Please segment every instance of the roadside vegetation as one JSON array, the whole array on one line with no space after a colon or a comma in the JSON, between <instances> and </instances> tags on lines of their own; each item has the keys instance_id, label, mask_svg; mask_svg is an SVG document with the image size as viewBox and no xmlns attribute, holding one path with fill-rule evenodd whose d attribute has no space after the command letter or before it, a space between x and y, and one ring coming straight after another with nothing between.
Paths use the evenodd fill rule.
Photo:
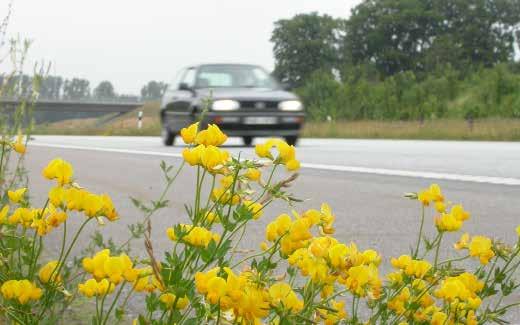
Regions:
<instances>
[{"instance_id":1,"label":"roadside vegetation","mask_svg":"<svg viewBox=\"0 0 520 325\"><path fill-rule=\"evenodd\" d=\"M393 120L344 120L318 121L308 120L304 126L303 137L333 138L365 138L388 139L425 139L448 140L477 140L500 141L520 141L520 119L493 118L493 117L470 120L459 118L453 118L397 121ZM158 102L149 102L142 108L119 117L108 116L100 118L69 120L53 123L36 125L32 134L41 135L80 135L119 136L159 136L161 131L158 112L159 108ZM143 110L143 124L142 129L137 129L137 114L138 110Z\"/></svg>"},{"instance_id":2,"label":"roadside vegetation","mask_svg":"<svg viewBox=\"0 0 520 325\"><path fill-rule=\"evenodd\" d=\"M181 136L187 146L182 153L183 160L175 165L161 164L164 181L163 191L155 201L144 202L132 197L133 204L144 215L139 222L129 226L128 238L103 238L102 224L122 219L108 194L95 193L81 186L81 173L63 158L56 158L43 168L41 175L49 181L49 192L44 202L31 202L32 193L26 184L14 183L2 188L2 207L0 211L0 291L1 321L10 324L59 324L73 307L93 311L88 315L81 314L79 322L100 325L111 323L158 324L426 324L458 323L463 324L505 323L518 308L520 252L520 225L511 225L515 240L508 243L478 234L468 234L461 231L472 215L460 204L451 202L437 184L405 195L405 199L416 201L418 208L417 233L409 236L411 251L400 256L382 257L378 251L334 237L335 213L326 202L315 209L299 211L298 204L301 200L290 192L296 186L300 163L295 148L281 140L271 139L255 146L256 159L238 159L221 147L228 139L215 124L201 131L196 123L182 130ZM196 170L194 200L185 204L188 223L177 223L178 216L172 216L171 225L162 234L172 240L163 257L156 254L151 233L155 214L169 205L168 200L177 178L186 169ZM248 226L262 218L271 219L265 229L265 239L257 250L242 250L240 244L247 236ZM9 154L20 160L28 153L25 136L3 137L2 156ZM79 253L70 255L89 222L100 226ZM59 252L46 251L44 237L53 232L63 233ZM138 316L129 316L128 300L136 296L142 297ZM265 208L277 202L286 208L276 217L265 214ZM10 174L10 165L0 161L2 180ZM434 229L425 229L425 218L434 218ZM456 244L448 240L450 233L462 233ZM392 267L391 273L383 274L381 270L386 263ZM145 244L136 252L137 245L143 240ZM447 255L445 246L454 247Z\"/></svg>"}]
</instances>

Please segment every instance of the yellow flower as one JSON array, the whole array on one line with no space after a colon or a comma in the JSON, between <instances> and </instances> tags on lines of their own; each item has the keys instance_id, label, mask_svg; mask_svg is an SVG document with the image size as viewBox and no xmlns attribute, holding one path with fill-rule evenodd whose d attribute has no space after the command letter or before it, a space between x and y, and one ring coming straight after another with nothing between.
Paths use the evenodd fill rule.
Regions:
<instances>
[{"instance_id":1,"label":"yellow flower","mask_svg":"<svg viewBox=\"0 0 520 325\"><path fill-rule=\"evenodd\" d=\"M262 242L260 245L260 247L262 250L263 251L267 251L269 248L268 244L266 242Z\"/></svg>"},{"instance_id":2,"label":"yellow flower","mask_svg":"<svg viewBox=\"0 0 520 325\"><path fill-rule=\"evenodd\" d=\"M243 203L246 208L251 212L253 220L256 220L260 218L263 214L263 205L260 203L247 200L246 199Z\"/></svg>"},{"instance_id":3,"label":"yellow flower","mask_svg":"<svg viewBox=\"0 0 520 325\"><path fill-rule=\"evenodd\" d=\"M30 227L34 219L34 215L35 211L31 209L25 208L19 208L14 211L14 212L8 219L8 223L12 225L17 224L21 224L23 227L28 228Z\"/></svg>"},{"instance_id":4,"label":"yellow flower","mask_svg":"<svg viewBox=\"0 0 520 325\"><path fill-rule=\"evenodd\" d=\"M186 162L192 166L193 166L197 165L201 163L201 155L204 150L205 147L202 145L200 145L194 148L185 148L182 153L183 158Z\"/></svg>"},{"instance_id":5,"label":"yellow flower","mask_svg":"<svg viewBox=\"0 0 520 325\"><path fill-rule=\"evenodd\" d=\"M200 164L207 170L211 173L215 173L224 166L229 158L229 153L225 150L223 150L212 145L203 148L200 152Z\"/></svg>"},{"instance_id":6,"label":"yellow flower","mask_svg":"<svg viewBox=\"0 0 520 325\"><path fill-rule=\"evenodd\" d=\"M59 186L63 186L72 182L73 170L72 165L66 161L60 158L55 158L43 169L42 174L44 177L50 180L55 179Z\"/></svg>"},{"instance_id":7,"label":"yellow flower","mask_svg":"<svg viewBox=\"0 0 520 325\"><path fill-rule=\"evenodd\" d=\"M206 130L201 131L196 135L195 140L196 143L206 146L219 146L223 144L227 141L227 136L221 131L217 125L213 124L209 124Z\"/></svg>"},{"instance_id":8,"label":"yellow flower","mask_svg":"<svg viewBox=\"0 0 520 325\"><path fill-rule=\"evenodd\" d=\"M83 268L89 273L91 273L96 279L100 280L106 276L104 269L104 262L110 258L110 249L105 249L96 253L92 258L88 257L84 258L82 261Z\"/></svg>"},{"instance_id":9,"label":"yellow flower","mask_svg":"<svg viewBox=\"0 0 520 325\"><path fill-rule=\"evenodd\" d=\"M33 283L25 279L21 280L9 280L3 283L0 289L4 298L7 299L17 299L20 304L25 304L31 300L39 300L42 295L42 290Z\"/></svg>"},{"instance_id":10,"label":"yellow flower","mask_svg":"<svg viewBox=\"0 0 520 325\"><path fill-rule=\"evenodd\" d=\"M259 180L261 176L261 172L258 169L254 168L248 168L244 176L250 180L253 181L257 181Z\"/></svg>"},{"instance_id":11,"label":"yellow flower","mask_svg":"<svg viewBox=\"0 0 520 325\"><path fill-rule=\"evenodd\" d=\"M470 216L469 212L465 211L462 205L454 205L451 209L450 214L454 216L457 220L461 221L465 221L469 219L470 217Z\"/></svg>"},{"instance_id":12,"label":"yellow flower","mask_svg":"<svg viewBox=\"0 0 520 325\"><path fill-rule=\"evenodd\" d=\"M5 205L0 211L0 224L2 224L6 222L6 218L10 208L9 205Z\"/></svg>"},{"instance_id":13,"label":"yellow flower","mask_svg":"<svg viewBox=\"0 0 520 325\"><path fill-rule=\"evenodd\" d=\"M227 288L226 281L222 278L218 277L214 277L210 279L209 280L207 286L207 297L209 301L213 304L216 304L221 298L225 296L226 292L226 286Z\"/></svg>"},{"instance_id":14,"label":"yellow flower","mask_svg":"<svg viewBox=\"0 0 520 325\"><path fill-rule=\"evenodd\" d=\"M481 281L474 275L466 272L454 277L448 277L443 280L439 288L435 292L435 297L443 299L449 302L458 301L470 301L470 299L475 299L478 297L476 293L483 289L484 283ZM479 303L471 302L475 305Z\"/></svg>"},{"instance_id":15,"label":"yellow flower","mask_svg":"<svg viewBox=\"0 0 520 325\"><path fill-rule=\"evenodd\" d=\"M177 300L175 295L171 293L163 293L159 298L160 301L166 305L168 309L174 308L178 309L182 309L186 308L189 303L189 299L185 296L178 299ZM175 307L173 307L174 302L175 303Z\"/></svg>"},{"instance_id":16,"label":"yellow flower","mask_svg":"<svg viewBox=\"0 0 520 325\"><path fill-rule=\"evenodd\" d=\"M287 161L286 166L287 170L291 171L295 171L299 169L300 169L300 162L298 160L294 159Z\"/></svg>"},{"instance_id":17,"label":"yellow flower","mask_svg":"<svg viewBox=\"0 0 520 325\"><path fill-rule=\"evenodd\" d=\"M135 280L133 271L133 264L129 257L125 254L121 254L120 256L111 256L104 260L103 267L103 271L111 283L118 284L124 280L128 276L132 276L131 280Z\"/></svg>"},{"instance_id":18,"label":"yellow flower","mask_svg":"<svg viewBox=\"0 0 520 325\"><path fill-rule=\"evenodd\" d=\"M457 231L462 227L463 221L458 219L452 214L446 214L444 213L440 216L435 218L435 224L438 230L440 231L453 232Z\"/></svg>"},{"instance_id":19,"label":"yellow flower","mask_svg":"<svg viewBox=\"0 0 520 325\"><path fill-rule=\"evenodd\" d=\"M184 234L181 238L182 242L189 244L193 246L203 247L207 247L211 241L219 242L220 238L220 235L216 233L213 233L207 229L202 227L183 224L180 225L182 231ZM173 241L179 240L176 235L174 228L168 228L166 232L169 238Z\"/></svg>"},{"instance_id":20,"label":"yellow flower","mask_svg":"<svg viewBox=\"0 0 520 325\"><path fill-rule=\"evenodd\" d=\"M194 142L197 135L199 123L198 122L193 124L186 128L182 128L180 133L183 140L186 144L191 144Z\"/></svg>"},{"instance_id":21,"label":"yellow flower","mask_svg":"<svg viewBox=\"0 0 520 325\"><path fill-rule=\"evenodd\" d=\"M346 262L346 257L348 253L348 249L347 246L341 243L337 243L339 244L332 245L332 247L328 250L329 258L330 261L332 266L336 268L342 268L345 266Z\"/></svg>"},{"instance_id":22,"label":"yellow flower","mask_svg":"<svg viewBox=\"0 0 520 325\"><path fill-rule=\"evenodd\" d=\"M106 279L103 279L99 282L94 279L89 279L84 283L80 283L78 286L78 291L88 298L95 296L104 296L113 292L115 288L115 285L111 283Z\"/></svg>"},{"instance_id":23,"label":"yellow flower","mask_svg":"<svg viewBox=\"0 0 520 325\"><path fill-rule=\"evenodd\" d=\"M447 315L445 313L441 312L435 312L432 317L432 319L430 323L432 325L444 325L447 319Z\"/></svg>"},{"instance_id":24,"label":"yellow flower","mask_svg":"<svg viewBox=\"0 0 520 325\"><path fill-rule=\"evenodd\" d=\"M469 245L469 250L470 256L474 257L478 257L480 259L480 263L484 265L488 264L489 260L495 256L495 255L492 249L492 240L484 236L474 236L471 241Z\"/></svg>"},{"instance_id":25,"label":"yellow flower","mask_svg":"<svg viewBox=\"0 0 520 325\"><path fill-rule=\"evenodd\" d=\"M12 145L13 150L22 155L26 152L26 147L24 142L24 138L20 131L19 130L16 140Z\"/></svg>"},{"instance_id":26,"label":"yellow flower","mask_svg":"<svg viewBox=\"0 0 520 325\"><path fill-rule=\"evenodd\" d=\"M23 199L25 194L27 190L27 188L21 188L14 191L8 190L8 196L11 202L16 203L18 203Z\"/></svg>"},{"instance_id":27,"label":"yellow flower","mask_svg":"<svg viewBox=\"0 0 520 325\"><path fill-rule=\"evenodd\" d=\"M516 232L519 237L520 237L520 225L516 228Z\"/></svg>"},{"instance_id":28,"label":"yellow flower","mask_svg":"<svg viewBox=\"0 0 520 325\"><path fill-rule=\"evenodd\" d=\"M103 201L101 197L95 194L89 193L85 194L87 195L82 196L83 201L82 199L81 205L84 212L86 216L91 217L97 217L101 211L103 207Z\"/></svg>"},{"instance_id":29,"label":"yellow flower","mask_svg":"<svg viewBox=\"0 0 520 325\"><path fill-rule=\"evenodd\" d=\"M444 202L440 201L435 203L435 208L437 212L442 213L446 212L446 204Z\"/></svg>"},{"instance_id":30,"label":"yellow flower","mask_svg":"<svg viewBox=\"0 0 520 325\"><path fill-rule=\"evenodd\" d=\"M454 244L454 248L457 250L468 248L470 237L471 236L467 233L464 233L461 237L458 242Z\"/></svg>"},{"instance_id":31,"label":"yellow flower","mask_svg":"<svg viewBox=\"0 0 520 325\"><path fill-rule=\"evenodd\" d=\"M272 242L276 241L279 237L285 234L290 229L292 222L291 217L286 214L280 215L272 222L266 227L266 239Z\"/></svg>"},{"instance_id":32,"label":"yellow flower","mask_svg":"<svg viewBox=\"0 0 520 325\"><path fill-rule=\"evenodd\" d=\"M269 293L272 305L276 306L282 304L284 308L293 312L300 312L303 308L303 301L299 300L296 294L292 289L290 285L284 282L279 282L272 285L269 289Z\"/></svg>"},{"instance_id":33,"label":"yellow flower","mask_svg":"<svg viewBox=\"0 0 520 325\"><path fill-rule=\"evenodd\" d=\"M58 265L58 261L54 260L49 262L41 268L38 274L39 278L42 283L48 283L51 279L51 274L52 276L52 282L61 282L61 277L60 275L56 273Z\"/></svg>"},{"instance_id":34,"label":"yellow flower","mask_svg":"<svg viewBox=\"0 0 520 325\"><path fill-rule=\"evenodd\" d=\"M50 203L57 207L60 207L65 203L66 193L65 189L62 187L53 187L49 192L48 196L49 200Z\"/></svg>"},{"instance_id":35,"label":"yellow flower","mask_svg":"<svg viewBox=\"0 0 520 325\"><path fill-rule=\"evenodd\" d=\"M432 184L428 189L423 190L418 193L417 198L424 206L429 206L430 203L433 202L439 203L444 201L444 198L441 191L440 187L436 184ZM443 205L439 205L440 208Z\"/></svg>"},{"instance_id":36,"label":"yellow flower","mask_svg":"<svg viewBox=\"0 0 520 325\"><path fill-rule=\"evenodd\" d=\"M340 323L340 321L346 319L347 315L345 308L345 302L341 301L331 300L330 310L322 309L318 309L319 314L324 320L324 325L332 325Z\"/></svg>"},{"instance_id":37,"label":"yellow flower","mask_svg":"<svg viewBox=\"0 0 520 325\"><path fill-rule=\"evenodd\" d=\"M101 198L102 206L102 215L106 217L108 220L113 221L117 220L119 218L119 214L117 212L115 208L112 200L110 196L106 194L103 194L99 197Z\"/></svg>"},{"instance_id":38,"label":"yellow flower","mask_svg":"<svg viewBox=\"0 0 520 325\"><path fill-rule=\"evenodd\" d=\"M419 279L424 277L432 267L430 263L424 260L414 260L408 255L401 255L398 259L392 258L391 261L392 267L403 270L406 275L415 277Z\"/></svg>"},{"instance_id":39,"label":"yellow flower","mask_svg":"<svg viewBox=\"0 0 520 325\"><path fill-rule=\"evenodd\" d=\"M195 275L195 285L198 292L202 294L206 294L208 291L208 283L210 279L217 276L218 272L219 272L220 268L217 267L212 269L205 273L199 272L198 271Z\"/></svg>"},{"instance_id":40,"label":"yellow flower","mask_svg":"<svg viewBox=\"0 0 520 325\"><path fill-rule=\"evenodd\" d=\"M255 153L256 153L258 157L263 158L273 159L273 157L270 151L270 150L272 146L267 143L263 144L256 144L255 147Z\"/></svg>"}]
</instances>

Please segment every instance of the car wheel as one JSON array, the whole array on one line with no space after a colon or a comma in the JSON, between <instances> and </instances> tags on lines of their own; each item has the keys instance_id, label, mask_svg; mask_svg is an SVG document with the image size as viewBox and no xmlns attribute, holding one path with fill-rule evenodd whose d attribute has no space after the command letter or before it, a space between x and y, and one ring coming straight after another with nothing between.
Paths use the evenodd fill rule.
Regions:
<instances>
[{"instance_id":1,"label":"car wheel","mask_svg":"<svg viewBox=\"0 0 520 325\"><path fill-rule=\"evenodd\" d=\"M296 136L287 136L286 138L285 136L285 141L290 145L296 145L298 141L298 137Z\"/></svg>"},{"instance_id":2,"label":"car wheel","mask_svg":"<svg viewBox=\"0 0 520 325\"><path fill-rule=\"evenodd\" d=\"M168 129L170 128L164 127L163 127L161 132L163 144L166 146L172 146L174 143L175 138L175 134Z\"/></svg>"},{"instance_id":3,"label":"car wheel","mask_svg":"<svg viewBox=\"0 0 520 325\"><path fill-rule=\"evenodd\" d=\"M251 146L253 141L253 137L249 136L245 136L244 138L243 136L243 141L245 146Z\"/></svg>"}]
</instances>

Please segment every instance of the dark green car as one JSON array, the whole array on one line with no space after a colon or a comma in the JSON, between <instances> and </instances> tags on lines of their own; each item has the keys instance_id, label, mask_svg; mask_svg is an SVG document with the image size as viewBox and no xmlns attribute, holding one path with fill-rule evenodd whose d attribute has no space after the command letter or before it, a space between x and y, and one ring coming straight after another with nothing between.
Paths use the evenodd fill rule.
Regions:
<instances>
[{"instance_id":1,"label":"dark green car","mask_svg":"<svg viewBox=\"0 0 520 325\"><path fill-rule=\"evenodd\" d=\"M200 115L206 106L210 109L203 115L201 128L205 128L206 124L217 124L227 135L232 136L242 137L245 145L251 145L254 137L276 136L284 138L290 144L296 143L304 122L305 112L302 104L296 95L283 89L279 83L264 69L256 65L234 64L204 64L185 68L181 71L178 78L164 94L161 105L162 138L165 145L171 146L181 129L200 119Z\"/></svg>"}]
</instances>

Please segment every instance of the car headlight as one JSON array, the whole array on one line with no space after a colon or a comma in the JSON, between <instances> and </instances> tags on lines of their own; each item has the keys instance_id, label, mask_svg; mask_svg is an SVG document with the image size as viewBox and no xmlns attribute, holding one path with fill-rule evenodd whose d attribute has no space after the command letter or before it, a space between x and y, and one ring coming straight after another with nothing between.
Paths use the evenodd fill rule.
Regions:
<instances>
[{"instance_id":1,"label":"car headlight","mask_svg":"<svg viewBox=\"0 0 520 325\"><path fill-rule=\"evenodd\" d=\"M303 106L301 102L297 100L290 100L286 101L283 101L279 103L278 108L283 111L301 111L303 108Z\"/></svg>"},{"instance_id":2,"label":"car headlight","mask_svg":"<svg viewBox=\"0 0 520 325\"><path fill-rule=\"evenodd\" d=\"M217 111L231 111L238 110L240 107L240 103L234 100L217 100L213 102L212 106L212 110Z\"/></svg>"}]
</instances>

